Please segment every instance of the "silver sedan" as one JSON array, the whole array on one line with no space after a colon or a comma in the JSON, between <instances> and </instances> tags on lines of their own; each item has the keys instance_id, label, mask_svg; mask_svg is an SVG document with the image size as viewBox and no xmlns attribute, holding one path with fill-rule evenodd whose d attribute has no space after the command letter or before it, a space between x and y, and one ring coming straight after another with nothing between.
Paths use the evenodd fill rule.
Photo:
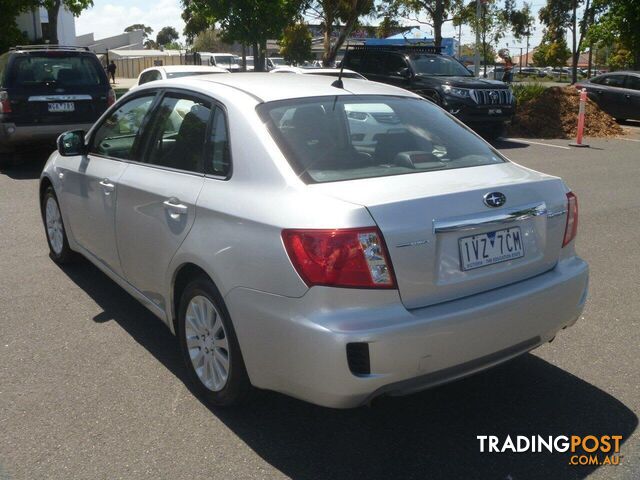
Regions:
<instances>
[{"instance_id":1,"label":"silver sedan","mask_svg":"<svg viewBox=\"0 0 640 480\"><path fill-rule=\"evenodd\" d=\"M410 393L481 371L534 349L577 320L587 297L588 267L574 251L578 217L577 198L560 179L513 164L440 107L406 90L366 81L306 75L222 74L153 82L123 96L88 132L65 132L42 172L40 194L43 219L53 261L63 263L83 255L154 313L176 334L192 380L214 406L242 403L254 388L275 390L320 405L345 408L364 404L377 395Z\"/></svg>"}]
</instances>

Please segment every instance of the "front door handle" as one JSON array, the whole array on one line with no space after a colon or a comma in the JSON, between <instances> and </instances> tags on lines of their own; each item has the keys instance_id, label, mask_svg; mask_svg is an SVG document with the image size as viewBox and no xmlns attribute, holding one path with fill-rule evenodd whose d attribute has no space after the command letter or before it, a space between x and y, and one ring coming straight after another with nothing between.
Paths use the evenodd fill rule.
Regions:
<instances>
[{"instance_id":1,"label":"front door handle","mask_svg":"<svg viewBox=\"0 0 640 480\"><path fill-rule=\"evenodd\" d=\"M168 210L172 215L180 215L188 213L188 206L183 204L176 198L171 198L164 201L163 204L166 210Z\"/></svg>"},{"instance_id":2,"label":"front door handle","mask_svg":"<svg viewBox=\"0 0 640 480\"><path fill-rule=\"evenodd\" d=\"M110 182L108 179L104 179L98 183L103 187L104 191L104 192L107 196L115 190L115 184Z\"/></svg>"}]
</instances>

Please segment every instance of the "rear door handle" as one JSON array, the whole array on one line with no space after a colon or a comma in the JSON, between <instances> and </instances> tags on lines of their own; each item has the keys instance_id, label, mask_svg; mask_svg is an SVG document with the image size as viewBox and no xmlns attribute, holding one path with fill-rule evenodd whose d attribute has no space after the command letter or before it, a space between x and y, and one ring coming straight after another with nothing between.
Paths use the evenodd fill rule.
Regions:
<instances>
[{"instance_id":1,"label":"rear door handle","mask_svg":"<svg viewBox=\"0 0 640 480\"><path fill-rule=\"evenodd\" d=\"M164 201L163 204L166 210L167 210L173 215L180 215L188 213L188 206L183 204L176 198L171 198Z\"/></svg>"},{"instance_id":2,"label":"rear door handle","mask_svg":"<svg viewBox=\"0 0 640 480\"><path fill-rule=\"evenodd\" d=\"M105 195L106 194L107 195L111 193L115 190L115 184L110 182L108 179L104 179L98 183L103 187Z\"/></svg>"},{"instance_id":3,"label":"rear door handle","mask_svg":"<svg viewBox=\"0 0 640 480\"><path fill-rule=\"evenodd\" d=\"M630 99L631 97L631 95L629 94L625 94L625 98Z\"/></svg>"}]
</instances>

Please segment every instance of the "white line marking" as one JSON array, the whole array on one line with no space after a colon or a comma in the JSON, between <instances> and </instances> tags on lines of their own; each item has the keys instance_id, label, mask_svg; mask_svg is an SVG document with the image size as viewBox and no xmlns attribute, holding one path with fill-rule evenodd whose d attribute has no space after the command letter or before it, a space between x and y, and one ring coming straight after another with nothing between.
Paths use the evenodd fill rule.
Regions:
<instances>
[{"instance_id":1,"label":"white line marking","mask_svg":"<svg viewBox=\"0 0 640 480\"><path fill-rule=\"evenodd\" d=\"M640 144L640 140L639 139L635 139L623 138L618 137L618 139L626 141L637 142L639 142Z\"/></svg>"},{"instance_id":2,"label":"white line marking","mask_svg":"<svg viewBox=\"0 0 640 480\"><path fill-rule=\"evenodd\" d=\"M503 140L507 141L518 142L527 144L531 144L545 146L557 148L570 150L571 148L566 146L562 146L544 143L531 141L520 139L503 138Z\"/></svg>"}]
</instances>

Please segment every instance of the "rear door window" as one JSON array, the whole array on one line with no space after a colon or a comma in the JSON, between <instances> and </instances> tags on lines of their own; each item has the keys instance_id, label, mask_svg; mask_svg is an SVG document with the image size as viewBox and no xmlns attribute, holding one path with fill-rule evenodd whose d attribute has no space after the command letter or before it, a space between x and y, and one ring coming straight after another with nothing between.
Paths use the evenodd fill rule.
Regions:
<instances>
[{"instance_id":1,"label":"rear door window","mask_svg":"<svg viewBox=\"0 0 640 480\"><path fill-rule=\"evenodd\" d=\"M9 84L13 86L17 86L26 88L31 87L46 86L58 88L95 86L106 84L106 77L97 59L87 55L70 55L59 52L50 52L50 53L22 55L16 57L11 68Z\"/></svg>"},{"instance_id":2,"label":"rear door window","mask_svg":"<svg viewBox=\"0 0 640 480\"><path fill-rule=\"evenodd\" d=\"M626 76L625 84L625 88L628 88L634 90L640 91L640 76L639 76L630 75Z\"/></svg>"},{"instance_id":3,"label":"rear door window","mask_svg":"<svg viewBox=\"0 0 640 480\"><path fill-rule=\"evenodd\" d=\"M141 128L155 98L155 92L150 94L134 98L123 104L109 115L97 129L91 142L90 153L116 158L131 160L138 160L136 153L136 148L142 133Z\"/></svg>"},{"instance_id":4,"label":"rear door window","mask_svg":"<svg viewBox=\"0 0 640 480\"><path fill-rule=\"evenodd\" d=\"M163 98L149 126L150 137L144 161L150 164L197 173L202 173L206 139L206 134L212 111L212 106L210 102L186 95L169 93Z\"/></svg>"},{"instance_id":5,"label":"rear door window","mask_svg":"<svg viewBox=\"0 0 640 480\"><path fill-rule=\"evenodd\" d=\"M157 70L152 70L150 71L144 72L141 76L139 83L140 85L153 81L159 80L163 79L161 73Z\"/></svg>"}]
</instances>

